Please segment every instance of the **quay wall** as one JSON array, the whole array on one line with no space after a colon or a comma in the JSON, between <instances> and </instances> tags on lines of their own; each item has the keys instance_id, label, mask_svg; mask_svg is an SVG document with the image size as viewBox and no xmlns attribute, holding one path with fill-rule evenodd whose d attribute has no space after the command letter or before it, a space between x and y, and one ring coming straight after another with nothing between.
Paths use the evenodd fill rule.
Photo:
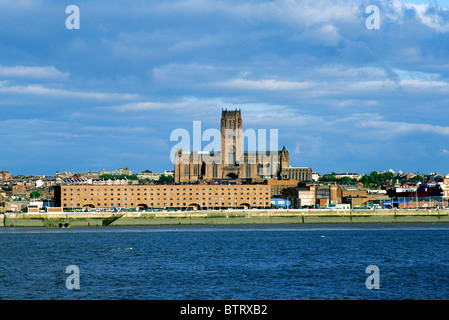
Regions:
<instances>
[{"instance_id":1,"label":"quay wall","mask_svg":"<svg viewBox=\"0 0 449 320\"><path fill-rule=\"evenodd\" d=\"M251 224L289 224L352 223L430 223L449 222L449 209L399 210L340 210L336 209L332 210L327 209L313 210L270 210L234 210L212 211L154 212L115 212L51 213L6 213L0 216L0 226L9 227L57 227L61 228L99 226L134 226L157 225L228 225Z\"/></svg>"}]
</instances>

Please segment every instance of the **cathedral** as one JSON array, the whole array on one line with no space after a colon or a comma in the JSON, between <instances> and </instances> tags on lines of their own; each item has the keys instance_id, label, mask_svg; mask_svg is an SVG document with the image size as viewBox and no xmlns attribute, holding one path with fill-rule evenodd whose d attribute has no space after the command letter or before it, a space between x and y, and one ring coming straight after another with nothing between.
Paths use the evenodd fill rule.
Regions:
<instances>
[{"instance_id":1,"label":"cathedral","mask_svg":"<svg viewBox=\"0 0 449 320\"><path fill-rule=\"evenodd\" d=\"M174 165L174 183L196 182L227 179L238 180L244 180L250 183L254 183L261 182L268 178L280 179L291 178L291 169L289 159L289 154L285 147L281 150L256 152L256 150L244 151L244 138L242 126L241 110L236 110L232 111L222 110L221 121L221 151L214 151L186 152L179 148L175 154ZM309 169L303 178L310 178Z\"/></svg>"}]
</instances>

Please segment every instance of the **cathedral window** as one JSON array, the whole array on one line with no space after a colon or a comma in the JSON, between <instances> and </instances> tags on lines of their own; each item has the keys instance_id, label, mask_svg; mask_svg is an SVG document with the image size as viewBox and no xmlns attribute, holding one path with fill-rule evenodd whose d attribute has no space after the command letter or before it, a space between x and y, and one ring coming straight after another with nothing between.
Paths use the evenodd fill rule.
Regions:
<instances>
[{"instance_id":1,"label":"cathedral window","mask_svg":"<svg viewBox=\"0 0 449 320\"><path fill-rule=\"evenodd\" d=\"M214 163L212 168L213 174L213 178L217 178L217 165L218 164Z\"/></svg>"}]
</instances>

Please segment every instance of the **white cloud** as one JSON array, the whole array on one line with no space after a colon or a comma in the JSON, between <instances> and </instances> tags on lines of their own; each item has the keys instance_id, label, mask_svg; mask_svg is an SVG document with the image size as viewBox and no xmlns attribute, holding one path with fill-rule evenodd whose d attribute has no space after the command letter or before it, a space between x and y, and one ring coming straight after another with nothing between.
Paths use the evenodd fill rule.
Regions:
<instances>
[{"instance_id":1,"label":"white cloud","mask_svg":"<svg viewBox=\"0 0 449 320\"><path fill-rule=\"evenodd\" d=\"M233 19L243 19L250 22L259 21L274 21L291 24L308 26L312 24L333 21L346 21L355 19L358 10L356 5L347 1L309 0L302 1L290 0L286 0L250 3L237 1L220 1L198 0L185 0L159 4L153 7L154 11L158 12L165 15L179 13L192 15L195 14L201 15L224 14Z\"/></svg>"},{"instance_id":2,"label":"white cloud","mask_svg":"<svg viewBox=\"0 0 449 320\"><path fill-rule=\"evenodd\" d=\"M75 98L81 98L99 100L119 99L123 100L127 100L135 98L138 98L138 95L134 94L106 93L96 92L72 91L61 89L48 88L41 85L36 85L16 86L18 85L9 86L5 80L0 83L0 92L21 94L40 95L52 97Z\"/></svg>"},{"instance_id":3,"label":"white cloud","mask_svg":"<svg viewBox=\"0 0 449 320\"><path fill-rule=\"evenodd\" d=\"M116 111L120 112L139 111L157 110L161 110L173 108L176 104L172 104L157 102L131 102L133 103L129 103L115 106L104 107L100 107L103 109L107 109Z\"/></svg>"},{"instance_id":4,"label":"white cloud","mask_svg":"<svg viewBox=\"0 0 449 320\"><path fill-rule=\"evenodd\" d=\"M384 120L379 116L377 114L377 119L373 119L371 115L360 115L355 118L359 118L355 122L357 127L366 128L372 128L380 130L381 133L388 136L400 134L405 134L423 132L436 134L441 135L449 135L449 127L442 126L438 125L422 124L418 123L412 123L397 121L388 121Z\"/></svg>"},{"instance_id":5,"label":"white cloud","mask_svg":"<svg viewBox=\"0 0 449 320\"><path fill-rule=\"evenodd\" d=\"M445 33L449 31L449 20L448 22L449 14L449 10L446 8L437 7L429 4L422 4L418 5L414 4L405 4L404 6L409 9L413 9L417 17L421 23L439 32Z\"/></svg>"},{"instance_id":6,"label":"white cloud","mask_svg":"<svg viewBox=\"0 0 449 320\"><path fill-rule=\"evenodd\" d=\"M234 79L221 82L216 82L215 85L223 87L239 89L252 90L268 90L272 91L285 90L300 90L309 88L312 85L306 81L299 82L291 81L273 80L275 79L257 80Z\"/></svg>"},{"instance_id":7,"label":"white cloud","mask_svg":"<svg viewBox=\"0 0 449 320\"><path fill-rule=\"evenodd\" d=\"M313 26L305 30L298 36L291 38L296 41L301 41L305 40L313 44L319 44L327 46L337 46L343 39L338 30L334 25L327 23L326 24Z\"/></svg>"},{"instance_id":8,"label":"white cloud","mask_svg":"<svg viewBox=\"0 0 449 320\"><path fill-rule=\"evenodd\" d=\"M356 92L365 91L373 91L386 92L398 89L399 87L403 89L413 93L417 93L423 91L427 93L432 92L428 90L443 92L449 92L449 83L444 81L434 81L418 80L411 79L407 80L393 81L389 80L363 81L356 82L356 81L349 83L347 87L350 91Z\"/></svg>"},{"instance_id":9,"label":"white cloud","mask_svg":"<svg viewBox=\"0 0 449 320\"><path fill-rule=\"evenodd\" d=\"M69 76L69 72L62 72L58 70L53 66L41 67L35 66L29 67L31 66L16 66L12 67L6 66L0 66L0 77L10 77L29 78L52 79L63 79Z\"/></svg>"}]
</instances>

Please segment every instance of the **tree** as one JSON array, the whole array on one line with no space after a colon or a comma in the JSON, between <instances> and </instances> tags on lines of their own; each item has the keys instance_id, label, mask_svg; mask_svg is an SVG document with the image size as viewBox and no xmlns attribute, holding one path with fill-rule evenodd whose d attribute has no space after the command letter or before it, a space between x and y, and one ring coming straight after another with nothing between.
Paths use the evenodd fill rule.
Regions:
<instances>
[{"instance_id":1,"label":"tree","mask_svg":"<svg viewBox=\"0 0 449 320\"><path fill-rule=\"evenodd\" d=\"M333 174L325 174L320 176L319 179L320 182L335 182L337 180L335 176L335 173L331 173Z\"/></svg>"},{"instance_id":2,"label":"tree","mask_svg":"<svg viewBox=\"0 0 449 320\"><path fill-rule=\"evenodd\" d=\"M31 191L30 194L30 198L39 198L41 196L40 192L35 190L36 191Z\"/></svg>"},{"instance_id":3,"label":"tree","mask_svg":"<svg viewBox=\"0 0 449 320\"><path fill-rule=\"evenodd\" d=\"M424 180L424 179L423 175L416 175L410 179L410 181L415 182L423 182Z\"/></svg>"},{"instance_id":4,"label":"tree","mask_svg":"<svg viewBox=\"0 0 449 320\"><path fill-rule=\"evenodd\" d=\"M386 181L393 180L395 177L393 173L391 172L384 172L380 174L375 171L373 171L368 175L364 175L360 180L364 185L366 187L375 187L381 184Z\"/></svg>"},{"instance_id":5,"label":"tree","mask_svg":"<svg viewBox=\"0 0 449 320\"><path fill-rule=\"evenodd\" d=\"M339 177L338 182L345 183L352 183L356 181L352 178L348 176L345 176L340 178Z\"/></svg>"},{"instance_id":6,"label":"tree","mask_svg":"<svg viewBox=\"0 0 449 320\"><path fill-rule=\"evenodd\" d=\"M173 176L169 175L166 175L162 174L159 178L159 182L164 183L172 183L174 180Z\"/></svg>"},{"instance_id":7,"label":"tree","mask_svg":"<svg viewBox=\"0 0 449 320\"><path fill-rule=\"evenodd\" d=\"M154 183L154 180L147 178L143 179L139 179L138 182L139 180L139 184L149 184Z\"/></svg>"}]
</instances>

